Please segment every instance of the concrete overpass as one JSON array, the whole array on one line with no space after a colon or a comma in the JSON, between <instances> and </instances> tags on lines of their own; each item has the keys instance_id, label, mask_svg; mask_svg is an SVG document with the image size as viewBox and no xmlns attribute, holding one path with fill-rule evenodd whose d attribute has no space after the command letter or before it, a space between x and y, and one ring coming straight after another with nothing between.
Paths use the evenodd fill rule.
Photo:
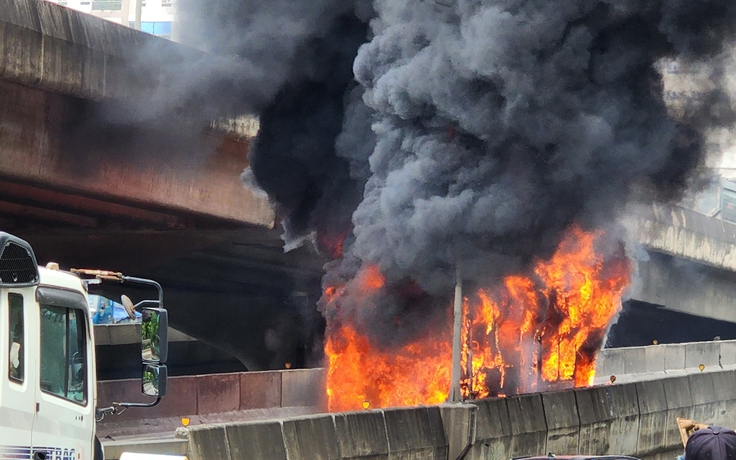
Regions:
<instances>
[{"instance_id":1,"label":"concrete overpass","mask_svg":"<svg viewBox=\"0 0 736 460\"><path fill-rule=\"evenodd\" d=\"M306 250L284 254L269 201L245 188L238 177L247 163L248 145L256 129L253 124L216 125L197 102L174 97L188 77L184 64L203 53L42 0L0 0L0 228L25 238L34 246L39 262L58 261L63 268L82 267L106 268L156 279L164 284L172 326L229 352L253 369L304 363L314 319L302 313L305 302L314 303L318 295L322 261Z\"/></svg>"},{"instance_id":2,"label":"concrete overpass","mask_svg":"<svg viewBox=\"0 0 736 460\"><path fill-rule=\"evenodd\" d=\"M265 199L254 195L240 184L238 173L247 163L248 138L255 132L246 126L237 134L207 130L203 124L192 138L198 142L194 149L176 142L169 144L156 141L157 130L174 129L167 140L188 136L192 126L177 126L152 119L156 111L116 116L114 120L126 130L116 133L113 121L97 120L100 125L93 125L91 118L104 118L105 102L125 112L127 102L143 103L146 99L161 103L159 93L167 94L163 88L174 69L172 62L198 52L158 38L50 3L36 0L3 0L0 4L0 98L3 102L0 114L1 143L0 172L3 182L3 213L80 227L95 228L105 227L107 219L171 229L190 228L213 220L267 227L273 227L273 212ZM79 139L84 136L97 135L99 139ZM159 56L143 56L154 50ZM161 116L172 114L161 110Z\"/></svg>"},{"instance_id":3,"label":"concrete overpass","mask_svg":"<svg viewBox=\"0 0 736 460\"><path fill-rule=\"evenodd\" d=\"M631 299L620 319L620 324L612 329L613 340L625 345L649 344L656 340L662 342L710 340L717 336L726 339L736 338L736 224L680 207L666 206L639 207L623 219L631 240L645 248L646 252L638 251L638 265L629 294ZM639 343L627 342L626 333L630 338L639 337Z\"/></svg>"},{"instance_id":4,"label":"concrete overpass","mask_svg":"<svg viewBox=\"0 0 736 460\"><path fill-rule=\"evenodd\" d=\"M193 131L190 126L128 124L123 131L93 123L109 104L123 103L133 93L151 98L166 81L166 72L134 51L146 48L175 57L188 52L174 44L38 0L0 0L0 226L31 241L42 263L53 259L65 266L98 266L151 277L164 282L173 327L232 353L252 369L306 364L312 324L322 261L306 250L284 255L270 205L240 185L239 171L247 165L248 134L202 127ZM592 453L626 452L653 459L679 450L671 421L677 415L733 426L736 402L733 386L734 371L724 368L720 344L718 364L705 352L683 353L682 376L667 367L679 352L643 351L644 362L662 363L663 380L625 382L642 360L610 355L608 372L619 374L619 384L572 391L479 401L460 407L430 407L317 416L194 428L189 446L195 458L285 458L296 450L356 459L370 451L387 458L391 455L431 455L439 459L467 450L470 459L577 450ZM633 294L634 300L668 309L732 321L732 273L736 267L734 226L686 211L654 208L633 218L629 232L650 250L651 260L641 263L640 286ZM184 414L208 423L235 420L245 411L262 419L312 413L319 411L319 370L173 377L169 396L158 409L162 428ZM102 384L101 405L110 398L132 400L139 391L137 380ZM118 421L152 431L131 411ZM187 138L187 144L155 142L166 128L165 139ZM718 372L689 373L695 361ZM694 272L700 279L685 279ZM294 334L307 328L307 336Z\"/></svg>"},{"instance_id":5,"label":"concrete overpass","mask_svg":"<svg viewBox=\"0 0 736 460\"><path fill-rule=\"evenodd\" d=\"M41 264L54 259L67 268L85 266L108 268L157 279L164 284L173 327L236 356L251 369L281 368L286 362L299 367L308 363L312 338L319 334L319 321L313 307L319 294L322 260L306 248L284 255L272 209L266 199L242 186L238 175L247 164L247 152L255 126L214 127L206 117L161 119L160 113L181 113L173 94L185 82L176 70L197 51L41 0L0 0L0 227L32 242ZM717 321L736 322L735 296L736 226L683 209L656 207L639 209L628 222L630 234L649 250L649 260L642 261L632 299L642 305L656 306L650 314L661 317L667 312L690 314ZM162 104L172 110L131 112L141 101ZM707 326L704 338L720 335Z\"/></svg>"}]
</instances>

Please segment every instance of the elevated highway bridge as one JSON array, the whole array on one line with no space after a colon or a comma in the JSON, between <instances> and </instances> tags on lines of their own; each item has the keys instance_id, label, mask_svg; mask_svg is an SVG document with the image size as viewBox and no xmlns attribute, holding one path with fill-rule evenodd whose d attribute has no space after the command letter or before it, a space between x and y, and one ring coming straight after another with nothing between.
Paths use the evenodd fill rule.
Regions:
<instances>
[{"instance_id":1,"label":"elevated highway bridge","mask_svg":"<svg viewBox=\"0 0 736 460\"><path fill-rule=\"evenodd\" d=\"M123 105L132 95L156 101L156 91L166 84L166 72L144 49L175 57L190 51L166 41L38 0L0 0L0 227L30 240L42 264L53 259L64 266L109 268L159 280L164 284L172 327L235 356L250 369L306 366L312 337L319 334L313 306L319 296L322 260L307 248L284 254L273 210L267 200L242 186L238 175L246 165L251 131L213 129L209 122L193 127L148 116L117 127L96 122L112 107ZM440 459L466 451L469 458L509 458L514 455L581 450L592 453L629 453L648 458L668 458L680 448L671 421L681 415L733 426L736 405L731 364L736 364L732 342L689 349L647 348L631 353L606 351L599 388L481 401L458 408L439 407L280 419L320 411L320 370L174 377L157 419L144 426L132 411L118 422L153 430L150 423L165 425L185 415L207 422L234 420L246 411L254 418L278 420L194 429L187 447L195 458L233 458L229 452L244 449L242 458L259 458L261 446L276 453L271 458L286 458L287 449L328 449L357 459L369 448L383 456L431 454ZM683 209L656 207L635 211L627 221L630 235L648 251L640 263L630 309L651 308L660 318L668 312L715 321L719 327L736 323L734 300L736 226ZM100 400L116 395L131 400L139 390L136 383L122 381L101 383ZM606 374L619 375L618 384L605 385ZM127 427L123 425L106 427L115 437ZM665 379L639 381L639 376L653 373ZM663 342L662 332L672 328L662 323L656 338ZM318 446L308 444L315 439L326 440ZM682 361L682 369L667 367Z\"/></svg>"},{"instance_id":2,"label":"elevated highway bridge","mask_svg":"<svg viewBox=\"0 0 736 460\"><path fill-rule=\"evenodd\" d=\"M307 247L284 254L275 215L267 199L242 186L239 175L247 165L248 147L257 127L248 124L222 129L203 116L195 124L157 118L155 109L134 114L129 103L176 104L165 97L183 81L176 76L177 63L188 53L199 53L171 42L40 0L0 0L0 227L30 240L41 263L57 261L64 267L100 267L157 279L164 284L172 326L238 358L249 369L281 368L287 363L300 368L309 362L311 340L321 332L314 306L319 295L323 260ZM632 294L634 317L623 315L618 329L642 324L641 315L703 319L702 336L692 337L692 324L668 338L664 332L675 330L669 320L653 333L617 334L623 338L636 336L637 344L620 340L620 346L726 336L735 320L736 225L678 208L654 207L636 210L626 222L631 236L648 250L647 260L641 260Z\"/></svg>"},{"instance_id":3,"label":"elevated highway bridge","mask_svg":"<svg viewBox=\"0 0 736 460\"><path fill-rule=\"evenodd\" d=\"M57 260L63 268L80 267L104 268L154 278L164 284L173 327L225 350L253 369L282 366L287 362L304 365L306 342L311 343L311 318L304 318L305 303L314 304L318 295L322 261L306 249L284 254L272 209L267 199L244 187L239 176L247 164L247 151L255 127L247 122L223 127L205 116L160 119L185 109L139 113L130 107L178 103L165 97L179 84L176 62L186 54L199 53L174 43L41 0L0 0L0 228L26 238L34 247L40 263Z\"/></svg>"},{"instance_id":4,"label":"elevated highway bridge","mask_svg":"<svg viewBox=\"0 0 736 460\"><path fill-rule=\"evenodd\" d=\"M619 345L646 345L657 341L661 343L709 340L718 337L725 339L736 339L736 224L680 207L666 206L650 206L637 209L623 220L631 240L646 250L637 253L637 265L629 295L630 299L619 320L619 324L613 328L611 339Z\"/></svg>"}]
</instances>

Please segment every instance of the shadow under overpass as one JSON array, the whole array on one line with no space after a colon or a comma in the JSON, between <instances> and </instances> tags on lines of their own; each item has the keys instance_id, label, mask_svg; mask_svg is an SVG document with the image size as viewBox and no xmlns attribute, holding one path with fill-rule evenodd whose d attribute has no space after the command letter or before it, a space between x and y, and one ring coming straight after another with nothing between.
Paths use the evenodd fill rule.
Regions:
<instances>
[{"instance_id":1,"label":"shadow under overpass","mask_svg":"<svg viewBox=\"0 0 736 460\"><path fill-rule=\"evenodd\" d=\"M736 323L681 312L661 306L633 300L626 301L617 322L611 327L605 348L615 348L651 345L655 343L664 344L711 341L718 337L722 340L736 339Z\"/></svg>"},{"instance_id":2,"label":"shadow under overpass","mask_svg":"<svg viewBox=\"0 0 736 460\"><path fill-rule=\"evenodd\" d=\"M293 369L318 364L322 352L314 347L319 343L324 322L314 306L321 294L322 259L308 246L284 254L279 230L249 227L221 230L87 230L29 229L15 233L31 243L40 265L55 260L65 270L72 268L95 268L122 272L127 275L155 279L164 287L164 303L169 312L170 326L206 344L236 358L249 370L282 369L288 363ZM103 291L92 291L114 299L125 293L135 302L155 294L109 283Z\"/></svg>"}]
</instances>

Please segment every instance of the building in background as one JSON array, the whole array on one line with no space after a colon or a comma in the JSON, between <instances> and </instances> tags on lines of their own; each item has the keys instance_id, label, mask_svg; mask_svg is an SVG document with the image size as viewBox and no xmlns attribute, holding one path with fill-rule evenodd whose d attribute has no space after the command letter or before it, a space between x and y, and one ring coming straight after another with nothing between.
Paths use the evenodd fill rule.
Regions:
<instances>
[{"instance_id":1,"label":"building in background","mask_svg":"<svg viewBox=\"0 0 736 460\"><path fill-rule=\"evenodd\" d=\"M46 0L123 25L134 27L135 21L135 1L142 1L141 30L154 35L177 41L176 0Z\"/></svg>"}]
</instances>

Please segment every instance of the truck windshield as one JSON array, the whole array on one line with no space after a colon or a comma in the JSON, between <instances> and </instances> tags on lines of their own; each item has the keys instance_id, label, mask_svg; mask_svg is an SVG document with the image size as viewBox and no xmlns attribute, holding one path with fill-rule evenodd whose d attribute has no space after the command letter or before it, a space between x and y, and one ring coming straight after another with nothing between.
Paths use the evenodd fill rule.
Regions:
<instances>
[{"instance_id":1,"label":"truck windshield","mask_svg":"<svg viewBox=\"0 0 736 460\"><path fill-rule=\"evenodd\" d=\"M86 340L85 315L82 310L41 304L41 388L44 392L84 405L87 400L86 375L87 371L86 360Z\"/></svg>"}]
</instances>

